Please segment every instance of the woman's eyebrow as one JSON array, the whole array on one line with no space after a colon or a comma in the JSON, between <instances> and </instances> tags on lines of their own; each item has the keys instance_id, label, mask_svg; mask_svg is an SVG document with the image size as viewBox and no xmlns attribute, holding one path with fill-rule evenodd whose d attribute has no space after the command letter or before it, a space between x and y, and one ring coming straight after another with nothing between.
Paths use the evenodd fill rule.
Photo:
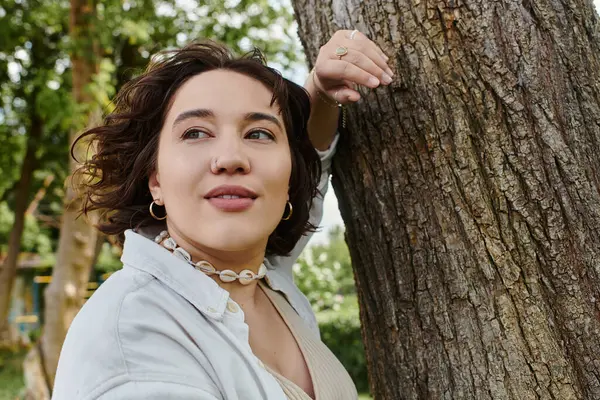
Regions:
<instances>
[{"instance_id":1,"label":"woman's eyebrow","mask_svg":"<svg viewBox=\"0 0 600 400\"><path fill-rule=\"evenodd\" d=\"M263 120L269 121L275 124L281 130L283 130L283 127L278 118L273 115L265 113L259 112L252 112L245 115L244 118L245 121L253 122L258 121L265 121Z\"/></svg>"},{"instance_id":2,"label":"woman's eyebrow","mask_svg":"<svg viewBox=\"0 0 600 400\"><path fill-rule=\"evenodd\" d=\"M188 119L195 118L210 118L215 116L214 112L209 109L194 109L186 111L179 114L174 121L173 128L180 123Z\"/></svg>"},{"instance_id":3,"label":"woman's eyebrow","mask_svg":"<svg viewBox=\"0 0 600 400\"><path fill-rule=\"evenodd\" d=\"M214 112L209 109L193 109L182 112L178 115L174 121L173 128L177 125L188 119L195 118L214 118L215 116ZM261 112L250 112L245 115L243 119L250 122L263 121L268 121L274 123L279 129L283 130L283 126L277 117L273 115Z\"/></svg>"}]
</instances>

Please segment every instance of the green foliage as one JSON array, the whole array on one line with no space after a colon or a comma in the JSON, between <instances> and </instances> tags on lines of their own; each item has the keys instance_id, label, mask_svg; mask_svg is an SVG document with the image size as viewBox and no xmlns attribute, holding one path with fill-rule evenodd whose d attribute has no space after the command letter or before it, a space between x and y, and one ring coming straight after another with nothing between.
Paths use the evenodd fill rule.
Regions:
<instances>
[{"instance_id":1,"label":"green foliage","mask_svg":"<svg viewBox=\"0 0 600 400\"><path fill-rule=\"evenodd\" d=\"M22 134L15 134L14 131L20 128L11 126L10 123L2 121L2 115L9 119L10 112L2 114L0 110L0 143L2 144L0 147L0 175L3 179L0 179L0 198L4 197L5 193L10 190L16 180L18 179L19 171L15 166L21 164L24 156L24 152L26 136Z\"/></svg>"},{"instance_id":2,"label":"green foliage","mask_svg":"<svg viewBox=\"0 0 600 400\"><path fill-rule=\"evenodd\" d=\"M8 206L7 202L1 202L0 205L0 253L6 250L8 240L12 226L14 222L14 215Z\"/></svg>"},{"instance_id":3,"label":"green foliage","mask_svg":"<svg viewBox=\"0 0 600 400\"><path fill-rule=\"evenodd\" d=\"M310 301L315 312L331 309L338 310L346 295L355 292L353 273L349 253L343 235L342 227L336 227L329 232L329 243L312 246L303 253L294 266L294 279L297 285Z\"/></svg>"},{"instance_id":4,"label":"green foliage","mask_svg":"<svg viewBox=\"0 0 600 400\"><path fill-rule=\"evenodd\" d=\"M122 268L122 264L120 261L121 252L118 247L112 245L108 242L103 243L103 244L95 267L97 271L108 272L116 271Z\"/></svg>"},{"instance_id":5,"label":"green foliage","mask_svg":"<svg viewBox=\"0 0 600 400\"><path fill-rule=\"evenodd\" d=\"M35 217L31 215L26 215L25 221L25 225L22 238L21 249L23 252L36 253L43 258L47 258L51 256L53 251L51 241L49 235L48 228L40 225ZM8 206L6 202L0 202L0 253L7 252L8 241L14 220L14 215Z\"/></svg>"},{"instance_id":6,"label":"green foliage","mask_svg":"<svg viewBox=\"0 0 600 400\"><path fill-rule=\"evenodd\" d=\"M25 350L14 351L6 349L0 349L0 400L12 400L20 398L21 393L24 386L24 380L22 368L22 364L25 354Z\"/></svg>"},{"instance_id":7,"label":"green foliage","mask_svg":"<svg viewBox=\"0 0 600 400\"><path fill-rule=\"evenodd\" d=\"M290 34L294 22L290 7L283 7L276 2L265 0L204 0L177 1L143 0L105 0L98 7L98 29L100 44L106 59L110 59L116 68L113 83L117 91L123 83L141 71L147 64L151 56L161 50L183 45L193 40L208 38L225 43L237 53L247 52L254 47L261 48L272 62L287 72L303 61L298 43Z\"/></svg>"},{"instance_id":8,"label":"green foliage","mask_svg":"<svg viewBox=\"0 0 600 400\"><path fill-rule=\"evenodd\" d=\"M366 360L362 338L357 299L355 295L347 295L337 311L331 310L318 313L317 318L319 325L322 340L344 366L352 378L359 392L365 392L369 390L368 381L368 376Z\"/></svg>"},{"instance_id":9,"label":"green foliage","mask_svg":"<svg viewBox=\"0 0 600 400\"><path fill-rule=\"evenodd\" d=\"M0 13L0 34L3 39L0 43L0 133L0 173L3 178L0 182L0 202L10 210L14 209L16 183L19 179L29 132L35 127L42 127L42 137L34 142L37 160L34 165L37 169L30 189L30 200L43 185L44 179L49 175L64 177L68 168L68 135L73 107L70 97L70 87L63 84L67 74L68 56L62 47L68 19L68 1L47 1L33 0L27 1L7 0L2 2ZM47 226L42 225L31 216L26 218L22 247L24 251L39 252L43 256L52 251L52 241L59 235ZM62 187L62 180L56 179L37 210L43 210L51 202L62 202L54 194L57 187ZM7 238L12 225L12 212L10 218L0 217L0 237ZM0 252L7 248L0 246Z\"/></svg>"},{"instance_id":10,"label":"green foliage","mask_svg":"<svg viewBox=\"0 0 600 400\"><path fill-rule=\"evenodd\" d=\"M40 225L35 217L29 214L25 219L25 226L22 238L22 250L31 253L36 253L43 257L51 256L53 252L52 245L47 228Z\"/></svg>"}]
</instances>

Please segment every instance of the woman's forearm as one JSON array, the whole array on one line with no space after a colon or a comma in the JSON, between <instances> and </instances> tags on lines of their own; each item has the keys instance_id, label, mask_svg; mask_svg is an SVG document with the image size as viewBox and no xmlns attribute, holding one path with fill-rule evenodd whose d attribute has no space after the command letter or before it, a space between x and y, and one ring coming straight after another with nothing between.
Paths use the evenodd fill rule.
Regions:
<instances>
[{"instance_id":1,"label":"woman's forearm","mask_svg":"<svg viewBox=\"0 0 600 400\"><path fill-rule=\"evenodd\" d=\"M324 93L320 93L316 87L311 73L308 77L304 87L308 92L311 98L311 113L308 124L308 132L310 140L315 148L322 151L327 150L331 144L337 131L340 108L336 106L333 100L328 99Z\"/></svg>"}]
</instances>

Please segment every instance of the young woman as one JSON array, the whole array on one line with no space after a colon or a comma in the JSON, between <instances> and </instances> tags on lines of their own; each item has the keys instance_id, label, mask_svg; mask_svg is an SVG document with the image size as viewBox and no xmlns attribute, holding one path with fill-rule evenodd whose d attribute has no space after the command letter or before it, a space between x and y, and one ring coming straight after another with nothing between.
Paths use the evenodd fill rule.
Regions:
<instances>
[{"instance_id":1,"label":"young woman","mask_svg":"<svg viewBox=\"0 0 600 400\"><path fill-rule=\"evenodd\" d=\"M91 175L83 211L102 210L105 216L101 231L119 237L123 243L122 269L111 276L88 301L73 322L63 346L52 398L59 400L94 399L349 399L358 397L352 381L341 364L319 339L319 330L309 303L293 282L292 265L321 219L323 196L327 188L331 158L335 148L339 103L352 103L361 98L354 85L373 87L390 83L392 74L379 47L357 31L338 31L323 48L303 90L267 66L258 52L236 59L225 47L211 42L194 43L182 49L166 52L120 92L115 101L116 107L101 126L89 130L80 137L92 140L97 153L84 164L81 172Z\"/></svg>"}]
</instances>

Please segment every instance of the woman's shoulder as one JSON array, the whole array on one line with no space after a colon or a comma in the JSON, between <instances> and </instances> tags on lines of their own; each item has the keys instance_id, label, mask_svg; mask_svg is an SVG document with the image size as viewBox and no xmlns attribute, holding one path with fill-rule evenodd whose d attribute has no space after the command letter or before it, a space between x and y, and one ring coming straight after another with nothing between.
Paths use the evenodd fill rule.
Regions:
<instances>
[{"instance_id":1,"label":"woman's shoulder","mask_svg":"<svg viewBox=\"0 0 600 400\"><path fill-rule=\"evenodd\" d=\"M81 394L101 385L105 382L125 374L127 369L122 358L118 326L121 308L126 298L151 281L151 277L144 277L135 270L121 269L115 273L97 289L95 293L88 299L74 319L69 329L62 348L57 372L54 392L58 393ZM68 398L67 396L57 398ZM81 398L78 396L70 398Z\"/></svg>"},{"instance_id":2,"label":"woman's shoulder","mask_svg":"<svg viewBox=\"0 0 600 400\"><path fill-rule=\"evenodd\" d=\"M85 343L89 344L99 340L106 341L108 337L112 341L118 342L118 347L110 349L122 348L128 340L137 341L135 334L144 329L149 329L153 325L162 326L169 320L176 319L178 315L178 310L186 309L191 307L188 302L151 274L126 265L121 269L112 274L96 291L84 305L72 323L65 342L65 346Z\"/></svg>"},{"instance_id":3,"label":"woman's shoulder","mask_svg":"<svg viewBox=\"0 0 600 400\"><path fill-rule=\"evenodd\" d=\"M104 338L113 334L119 319L121 310L127 298L135 297L143 288L153 281L153 277L131 268L122 268L114 273L103 283L99 287L91 297L87 300L73 321L69 329L67 340L73 337L81 336L87 338L87 340L93 340L96 335L100 335Z\"/></svg>"},{"instance_id":4,"label":"woman's shoulder","mask_svg":"<svg viewBox=\"0 0 600 400\"><path fill-rule=\"evenodd\" d=\"M61 353L56 381L56 389L71 393L75 390L82 393L95 393L110 389L111 385L153 371L167 380L176 381L183 371L190 371L203 356L197 353L192 360L180 355L189 353L182 351L189 339L181 329L182 318L189 319L193 312L191 305L149 273L125 266L102 284L77 315L70 328ZM199 381L205 380L205 376L194 376ZM60 398L81 398L65 396Z\"/></svg>"},{"instance_id":5,"label":"woman's shoulder","mask_svg":"<svg viewBox=\"0 0 600 400\"><path fill-rule=\"evenodd\" d=\"M123 268L111 274L109 278L99 286L92 296L88 299L76 317L71 326L70 330L76 331L79 329L88 329L96 327L101 328L94 322L102 320L104 326L108 328L117 324L121 310L128 300L140 295L155 279L151 275L132 268L123 267Z\"/></svg>"}]
</instances>

